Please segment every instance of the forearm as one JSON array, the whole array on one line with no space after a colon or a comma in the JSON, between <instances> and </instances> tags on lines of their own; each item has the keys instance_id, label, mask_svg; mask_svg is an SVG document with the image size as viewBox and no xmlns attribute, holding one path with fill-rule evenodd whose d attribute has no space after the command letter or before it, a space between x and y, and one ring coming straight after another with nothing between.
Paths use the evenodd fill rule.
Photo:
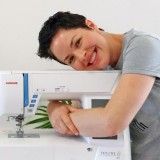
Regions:
<instances>
[{"instance_id":1,"label":"forearm","mask_svg":"<svg viewBox=\"0 0 160 160\"><path fill-rule=\"evenodd\" d=\"M112 127L111 122L107 117L107 110L106 112L105 108L96 108L94 109L82 109L78 111L71 113L70 116L74 124L78 130L80 134L80 135L87 136L94 136L98 137L111 136L115 135L115 133L113 133L113 125Z\"/></svg>"}]
</instances>

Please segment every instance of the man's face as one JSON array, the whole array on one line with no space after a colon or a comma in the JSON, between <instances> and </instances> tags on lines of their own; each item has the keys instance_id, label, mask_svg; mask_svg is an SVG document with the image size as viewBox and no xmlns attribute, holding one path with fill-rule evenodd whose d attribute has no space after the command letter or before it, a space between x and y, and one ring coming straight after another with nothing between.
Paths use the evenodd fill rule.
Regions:
<instances>
[{"instance_id":1,"label":"man's face","mask_svg":"<svg viewBox=\"0 0 160 160\"><path fill-rule=\"evenodd\" d=\"M90 29L77 28L79 29L69 29L67 30L63 29L59 30L59 31L53 39L51 43L50 49L54 54L57 58L60 61L68 65L77 70L100 70L104 69L109 65L110 57L110 48L106 40L102 34L97 30L99 29L94 29L88 30Z\"/></svg>"}]
</instances>

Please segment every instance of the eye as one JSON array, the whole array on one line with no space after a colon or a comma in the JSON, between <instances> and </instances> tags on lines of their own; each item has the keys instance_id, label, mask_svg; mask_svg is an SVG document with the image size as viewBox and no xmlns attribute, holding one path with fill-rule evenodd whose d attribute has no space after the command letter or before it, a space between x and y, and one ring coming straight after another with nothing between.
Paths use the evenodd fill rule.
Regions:
<instances>
[{"instance_id":1,"label":"eye","mask_svg":"<svg viewBox=\"0 0 160 160\"><path fill-rule=\"evenodd\" d=\"M79 38L75 43L75 47L79 47L81 42L81 39L83 38Z\"/></svg>"},{"instance_id":2,"label":"eye","mask_svg":"<svg viewBox=\"0 0 160 160\"><path fill-rule=\"evenodd\" d=\"M73 57L75 56L71 56L69 59L68 63L71 64L73 63L75 58Z\"/></svg>"}]
</instances>

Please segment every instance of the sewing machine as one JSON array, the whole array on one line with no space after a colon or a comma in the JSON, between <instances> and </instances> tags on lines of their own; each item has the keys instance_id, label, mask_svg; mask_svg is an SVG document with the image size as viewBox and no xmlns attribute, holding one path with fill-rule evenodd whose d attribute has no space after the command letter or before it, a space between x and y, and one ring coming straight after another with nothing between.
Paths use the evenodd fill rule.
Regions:
<instances>
[{"instance_id":1,"label":"sewing machine","mask_svg":"<svg viewBox=\"0 0 160 160\"><path fill-rule=\"evenodd\" d=\"M130 137L128 128L122 133L113 137L98 138L94 137L69 137L60 135L55 132L54 129L35 129L23 130L22 126L22 122L24 118L35 113L39 102L43 100L54 100L52 99L60 100L65 99L80 100L83 108L91 108L100 105L105 105L110 98L116 86L120 76L120 71L89 71L91 72L83 71L35 71L31 72L11 71L9 72L0 72L0 145L0 155L2 160L31 160L35 159L42 160L46 159L49 160L83 160L81 159L90 160L131 160L130 145ZM10 118L15 119L19 128L15 127L15 123L11 122Z\"/></svg>"}]
</instances>

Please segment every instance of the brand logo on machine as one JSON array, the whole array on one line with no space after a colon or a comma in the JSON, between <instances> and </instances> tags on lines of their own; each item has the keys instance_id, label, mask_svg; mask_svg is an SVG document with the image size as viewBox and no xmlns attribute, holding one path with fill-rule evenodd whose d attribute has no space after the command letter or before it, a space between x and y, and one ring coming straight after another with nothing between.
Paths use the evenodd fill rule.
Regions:
<instances>
[{"instance_id":1,"label":"brand logo on machine","mask_svg":"<svg viewBox=\"0 0 160 160\"><path fill-rule=\"evenodd\" d=\"M7 81L6 84L9 85L17 85L19 83L16 81Z\"/></svg>"}]
</instances>

